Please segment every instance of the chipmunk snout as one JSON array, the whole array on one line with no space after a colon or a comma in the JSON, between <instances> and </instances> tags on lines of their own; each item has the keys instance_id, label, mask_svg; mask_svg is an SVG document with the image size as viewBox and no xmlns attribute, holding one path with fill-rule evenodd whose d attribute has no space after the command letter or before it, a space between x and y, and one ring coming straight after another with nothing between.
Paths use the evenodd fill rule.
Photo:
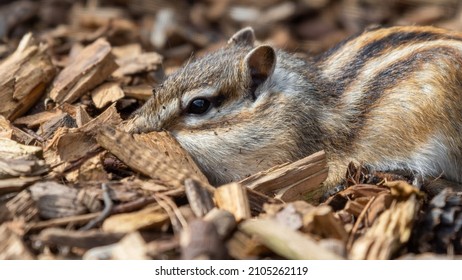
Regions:
<instances>
[{"instance_id":1,"label":"chipmunk snout","mask_svg":"<svg viewBox=\"0 0 462 280\"><path fill-rule=\"evenodd\" d=\"M141 115L137 115L132 119L132 123L130 126L130 132L133 133L145 133L155 131L160 131L162 130L161 123L158 121L153 121L148 117L147 119L145 116Z\"/></svg>"}]
</instances>

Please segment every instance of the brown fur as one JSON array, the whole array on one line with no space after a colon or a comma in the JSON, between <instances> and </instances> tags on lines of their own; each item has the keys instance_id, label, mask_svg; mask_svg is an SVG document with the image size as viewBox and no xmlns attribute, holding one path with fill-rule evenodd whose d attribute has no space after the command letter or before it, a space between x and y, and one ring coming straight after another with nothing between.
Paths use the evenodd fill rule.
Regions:
<instances>
[{"instance_id":1,"label":"brown fur","mask_svg":"<svg viewBox=\"0 0 462 280\"><path fill-rule=\"evenodd\" d=\"M369 30L358 36L350 38L324 54L307 62L279 50L274 51L270 46L253 47L253 30L247 28L235 35L223 49L192 62L167 79L135 117L136 131L169 130L190 153L214 185L243 178L243 177L278 164L295 160L321 149L327 150L330 171L326 185L334 185L340 182L350 161L366 163L371 167L382 170L402 169L423 177L444 176L453 181L462 182L461 168L462 164L462 37L459 33L431 27L393 27L393 28ZM219 106L200 116L188 114L186 108L188 100L206 95L222 100Z\"/></svg>"}]
</instances>

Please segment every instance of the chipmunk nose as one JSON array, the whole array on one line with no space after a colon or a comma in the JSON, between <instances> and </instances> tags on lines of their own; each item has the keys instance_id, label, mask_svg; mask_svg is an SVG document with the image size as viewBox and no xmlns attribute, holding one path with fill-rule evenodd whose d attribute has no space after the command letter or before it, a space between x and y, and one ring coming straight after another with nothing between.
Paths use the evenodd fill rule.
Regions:
<instances>
[{"instance_id":1,"label":"chipmunk nose","mask_svg":"<svg viewBox=\"0 0 462 280\"><path fill-rule=\"evenodd\" d=\"M145 133L153 131L161 131L162 129L159 121L153 120L141 115L136 115L138 116L135 116L127 123L128 131L132 133Z\"/></svg>"}]
</instances>

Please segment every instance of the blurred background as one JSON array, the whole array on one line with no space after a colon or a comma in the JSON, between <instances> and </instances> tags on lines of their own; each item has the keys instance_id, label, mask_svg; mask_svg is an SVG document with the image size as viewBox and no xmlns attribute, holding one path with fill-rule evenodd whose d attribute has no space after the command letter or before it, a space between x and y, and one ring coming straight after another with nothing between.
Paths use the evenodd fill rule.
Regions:
<instances>
[{"instance_id":1,"label":"blurred background","mask_svg":"<svg viewBox=\"0 0 462 280\"><path fill-rule=\"evenodd\" d=\"M194 53L198 55L218 47L237 30L245 26L253 26L256 32L258 39L288 50L308 54L318 54L341 40L366 28L377 25L389 26L394 25L433 25L462 31L462 1L456 0L263 0L202 0L198 1L186 0L119 0L83 1L61 0L19 1L0 0L0 60L12 52L23 35L31 30L41 41L47 42L50 46L55 60L65 59L76 43L85 45L100 37L106 37L114 47L134 43L142 47L144 51L156 51L163 55L166 72L171 72Z\"/></svg>"}]
</instances>

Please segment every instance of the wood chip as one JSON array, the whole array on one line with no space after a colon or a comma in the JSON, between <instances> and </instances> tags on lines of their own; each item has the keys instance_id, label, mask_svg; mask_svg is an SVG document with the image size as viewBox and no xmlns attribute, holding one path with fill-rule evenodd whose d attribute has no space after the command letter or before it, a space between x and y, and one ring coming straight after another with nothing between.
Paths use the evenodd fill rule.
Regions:
<instances>
[{"instance_id":1,"label":"wood chip","mask_svg":"<svg viewBox=\"0 0 462 280\"><path fill-rule=\"evenodd\" d=\"M399 202L395 202L390 208L380 215L369 230L364 235L360 237L354 242L349 254L350 259L389 259L410 239L412 225L419 209L419 203L415 195L411 195L411 197L405 201Z\"/></svg>"},{"instance_id":2,"label":"wood chip","mask_svg":"<svg viewBox=\"0 0 462 280\"><path fill-rule=\"evenodd\" d=\"M0 180L0 195L1 195L14 192L19 192L29 185L41 179L42 178L38 176L36 177L30 177L16 178L4 179Z\"/></svg>"},{"instance_id":3,"label":"wood chip","mask_svg":"<svg viewBox=\"0 0 462 280\"><path fill-rule=\"evenodd\" d=\"M182 148L176 140L170 133L166 132L150 132L152 133L138 134L133 134L134 139L148 146L149 149L157 151L168 156L170 160L175 162L176 166L182 166L182 168L185 168L199 178L199 181L202 185L210 190L208 180L199 168L195 162L186 150Z\"/></svg>"},{"instance_id":4,"label":"wood chip","mask_svg":"<svg viewBox=\"0 0 462 280\"><path fill-rule=\"evenodd\" d=\"M45 164L44 160L35 160L13 159L0 159L0 179L24 176L37 176L45 173L49 171L49 166Z\"/></svg>"},{"instance_id":5,"label":"wood chip","mask_svg":"<svg viewBox=\"0 0 462 280\"><path fill-rule=\"evenodd\" d=\"M264 210L264 206L266 203L275 204L281 204L284 202L283 201L279 199L275 199L256 191L251 189L246 188L248 198L251 212L252 216L256 216L263 212Z\"/></svg>"},{"instance_id":6,"label":"wood chip","mask_svg":"<svg viewBox=\"0 0 462 280\"><path fill-rule=\"evenodd\" d=\"M80 231L76 231L66 230L59 228L49 228L42 231L35 239L42 241L47 245L56 246L65 246L82 248L87 249L99 246L103 246L115 243L121 240L125 235L124 233L110 233L102 232L98 230Z\"/></svg>"},{"instance_id":7,"label":"wood chip","mask_svg":"<svg viewBox=\"0 0 462 280\"><path fill-rule=\"evenodd\" d=\"M52 140L46 145L44 156L47 163L52 166L55 165L60 165L53 170L57 173L61 173L65 171L68 166L70 166L70 162L73 161L85 158L95 152L99 148L92 134L96 133L96 130L104 124L113 125L120 123L121 119L114 105L112 105L97 117L79 128L70 130L63 127L59 128L55 133ZM66 164L62 164L64 161Z\"/></svg>"},{"instance_id":8,"label":"wood chip","mask_svg":"<svg viewBox=\"0 0 462 280\"><path fill-rule=\"evenodd\" d=\"M235 231L231 238L228 240L226 245L228 249L229 254L232 258L242 260L253 259L257 259L259 255L263 255L268 253L268 249L259 242L254 238L246 234L241 231Z\"/></svg>"},{"instance_id":9,"label":"wood chip","mask_svg":"<svg viewBox=\"0 0 462 280\"><path fill-rule=\"evenodd\" d=\"M364 203L360 203L357 201L351 201L351 200L347 202L344 209L349 213L357 217L361 214L363 210L365 205Z\"/></svg>"},{"instance_id":10,"label":"wood chip","mask_svg":"<svg viewBox=\"0 0 462 280\"><path fill-rule=\"evenodd\" d=\"M78 176L74 179L80 183L87 182L104 182L110 180L110 175L106 171L103 166L101 159L103 152L102 152L84 161L80 166L78 170Z\"/></svg>"},{"instance_id":11,"label":"wood chip","mask_svg":"<svg viewBox=\"0 0 462 280\"><path fill-rule=\"evenodd\" d=\"M277 197L285 201L291 201L299 199L308 199L308 201L318 202L326 190L319 185L327 178L328 169L326 166L325 152L321 151L293 163L280 165L251 176L241 181L241 184L247 187L264 193L268 195L277 194Z\"/></svg>"},{"instance_id":12,"label":"wood chip","mask_svg":"<svg viewBox=\"0 0 462 280\"><path fill-rule=\"evenodd\" d=\"M16 119L13 123L16 125L25 125L29 128L34 128L54 118L58 115L60 115L64 112L59 108L58 108L48 111L44 111L36 114L24 116Z\"/></svg>"},{"instance_id":13,"label":"wood chip","mask_svg":"<svg viewBox=\"0 0 462 280\"><path fill-rule=\"evenodd\" d=\"M139 232L133 232L128 234L119 242L113 247L112 252L111 259L116 260L141 260L148 259L148 256L146 254L146 244Z\"/></svg>"},{"instance_id":14,"label":"wood chip","mask_svg":"<svg viewBox=\"0 0 462 280\"><path fill-rule=\"evenodd\" d=\"M0 204L0 224L2 224L5 222L13 220L14 217L13 216L15 213L9 210L5 204ZM14 208L13 210L15 210Z\"/></svg>"},{"instance_id":15,"label":"wood chip","mask_svg":"<svg viewBox=\"0 0 462 280\"><path fill-rule=\"evenodd\" d=\"M0 138L2 138L11 139L13 134L13 129L10 122L2 115L0 115Z\"/></svg>"},{"instance_id":16,"label":"wood chip","mask_svg":"<svg viewBox=\"0 0 462 280\"><path fill-rule=\"evenodd\" d=\"M47 139L51 138L58 128L72 128L77 127L77 125L74 118L72 118L69 114L65 113L60 113L62 114L57 115L54 117L43 123L40 127L38 131L40 136L45 139Z\"/></svg>"},{"instance_id":17,"label":"wood chip","mask_svg":"<svg viewBox=\"0 0 462 280\"><path fill-rule=\"evenodd\" d=\"M267 219L259 219L257 220L247 220L243 222L238 226L240 230L249 235L254 235L267 247L279 255L288 259L297 260L307 259L312 260L332 260L341 259L341 257L323 248L319 245L310 237L299 232L291 230L285 227L281 227L277 222Z\"/></svg>"},{"instance_id":18,"label":"wood chip","mask_svg":"<svg viewBox=\"0 0 462 280\"><path fill-rule=\"evenodd\" d=\"M217 232L221 238L221 239L225 239L234 229L236 226L236 221L233 214L230 212L222 209L214 208L212 210L208 212L206 216L204 217L204 221L210 222L214 224L217 231Z\"/></svg>"},{"instance_id":19,"label":"wood chip","mask_svg":"<svg viewBox=\"0 0 462 280\"><path fill-rule=\"evenodd\" d=\"M311 205L304 201L296 201L283 206L281 210L277 205L268 205L277 209L277 212L272 214L269 208L267 212L270 217L274 217L275 220L286 228L294 230L301 230L302 232L309 233L321 238L337 239L344 242L347 240L348 235L340 219L335 216L331 207L325 205L321 205L317 207Z\"/></svg>"},{"instance_id":20,"label":"wood chip","mask_svg":"<svg viewBox=\"0 0 462 280\"><path fill-rule=\"evenodd\" d=\"M6 207L13 215L16 219L21 220L27 222L37 220L39 212L38 207L37 209L36 203L32 198L31 193L27 190L23 190L17 195L6 203Z\"/></svg>"},{"instance_id":21,"label":"wood chip","mask_svg":"<svg viewBox=\"0 0 462 280\"><path fill-rule=\"evenodd\" d=\"M77 106L75 119L76 121L77 127L79 127L79 128L83 126L92 120L88 113L83 106Z\"/></svg>"},{"instance_id":22,"label":"wood chip","mask_svg":"<svg viewBox=\"0 0 462 280\"><path fill-rule=\"evenodd\" d=\"M96 134L96 130L104 125L118 125L120 124L122 120L116 108L115 104L113 104L95 118L88 122L78 130L83 132L92 134Z\"/></svg>"},{"instance_id":23,"label":"wood chip","mask_svg":"<svg viewBox=\"0 0 462 280\"><path fill-rule=\"evenodd\" d=\"M378 195L371 205L369 210L368 211L366 219L370 225L371 224L376 220L377 216L378 217L386 210L390 208L391 204L392 204L393 198L391 194L383 193Z\"/></svg>"},{"instance_id":24,"label":"wood chip","mask_svg":"<svg viewBox=\"0 0 462 280\"><path fill-rule=\"evenodd\" d=\"M200 219L196 219L189 222L187 227L181 232L180 242L181 246L181 255L182 259L190 260L207 259L224 259L226 256L226 250L222 241L213 223L207 222Z\"/></svg>"},{"instance_id":25,"label":"wood chip","mask_svg":"<svg viewBox=\"0 0 462 280\"><path fill-rule=\"evenodd\" d=\"M97 41L83 49L72 61L66 68L64 68L54 80L52 84L49 96L56 102L60 104L65 102L72 103L78 99L84 94L102 82L118 67L112 54L110 45L105 39L98 39Z\"/></svg>"},{"instance_id":26,"label":"wood chip","mask_svg":"<svg viewBox=\"0 0 462 280\"><path fill-rule=\"evenodd\" d=\"M0 224L0 260L30 260L35 258L33 256L22 240L20 236L17 235L8 228L5 224Z\"/></svg>"},{"instance_id":27,"label":"wood chip","mask_svg":"<svg viewBox=\"0 0 462 280\"><path fill-rule=\"evenodd\" d=\"M146 101L151 97L153 96L153 87L148 85L139 85L137 86L125 86L122 88L126 96L134 98L138 100Z\"/></svg>"},{"instance_id":28,"label":"wood chip","mask_svg":"<svg viewBox=\"0 0 462 280\"><path fill-rule=\"evenodd\" d=\"M229 183L231 184L224 185L217 188L214 195L217 205L221 209L226 210L230 212L234 215L236 221L239 222L243 220L251 217L250 208L246 190L243 186L238 183Z\"/></svg>"},{"instance_id":29,"label":"wood chip","mask_svg":"<svg viewBox=\"0 0 462 280\"><path fill-rule=\"evenodd\" d=\"M169 217L163 209L158 205L153 205L139 211L130 213L117 214L110 217L105 220L102 226L102 229L107 232L130 232L142 229L152 228L160 230L164 225L169 224Z\"/></svg>"},{"instance_id":30,"label":"wood chip","mask_svg":"<svg viewBox=\"0 0 462 280\"><path fill-rule=\"evenodd\" d=\"M102 108L124 97L124 93L118 83L104 83L93 90L91 94L92 99L96 107L101 109Z\"/></svg>"},{"instance_id":31,"label":"wood chip","mask_svg":"<svg viewBox=\"0 0 462 280\"><path fill-rule=\"evenodd\" d=\"M190 170L194 169L188 165L180 166L177 162L177 158L173 158L163 151L149 147L141 141L136 141L130 134L108 127L101 129L96 138L99 144L115 155L126 164L135 170L154 179L158 179L170 187L182 188L185 179L190 178L197 180L207 187L212 188L204 178L206 177ZM183 149L176 143L170 143L168 144L159 144L159 146L176 147L177 152ZM166 139L165 137L158 139ZM189 162L187 158L185 162ZM185 160L183 157L181 160Z\"/></svg>"},{"instance_id":32,"label":"wood chip","mask_svg":"<svg viewBox=\"0 0 462 280\"><path fill-rule=\"evenodd\" d=\"M46 87L53 78L55 74L55 69L47 52L48 50L47 45L40 45L36 43L31 33L29 33L24 36L15 52L3 61L0 65L0 100L2 100L2 106L0 106L0 114L10 120L14 120L21 116L31 108L41 97L44 93Z\"/></svg>"},{"instance_id":33,"label":"wood chip","mask_svg":"<svg viewBox=\"0 0 462 280\"><path fill-rule=\"evenodd\" d=\"M185 192L192 210L197 217L202 217L208 213L214 206L213 199L210 193L196 182L190 179L185 179Z\"/></svg>"},{"instance_id":34,"label":"wood chip","mask_svg":"<svg viewBox=\"0 0 462 280\"><path fill-rule=\"evenodd\" d=\"M412 195L416 195L420 196L424 195L419 191L419 189L405 181L397 180L398 181L386 182L383 184L385 187L389 187L391 189L391 193L394 197L398 197L403 199L407 198Z\"/></svg>"},{"instance_id":35,"label":"wood chip","mask_svg":"<svg viewBox=\"0 0 462 280\"><path fill-rule=\"evenodd\" d=\"M293 204L289 204L286 206L280 211L275 215L275 220L283 226L293 230L297 230L301 228L303 226L303 222L302 215L296 211L296 210Z\"/></svg>"},{"instance_id":36,"label":"wood chip","mask_svg":"<svg viewBox=\"0 0 462 280\"><path fill-rule=\"evenodd\" d=\"M112 48L112 52L117 59L130 58L136 57L140 55L142 52L142 47L140 44L136 43L134 44L129 44L121 46L114 47Z\"/></svg>"},{"instance_id":37,"label":"wood chip","mask_svg":"<svg viewBox=\"0 0 462 280\"><path fill-rule=\"evenodd\" d=\"M314 221L313 226L313 232L317 233L319 236L326 237L332 239L336 239L345 242L347 241L348 235L340 219L337 218L334 214L331 207L325 206L321 206L314 209L312 216ZM306 223L307 216L305 214L304 219L304 223Z\"/></svg>"},{"instance_id":38,"label":"wood chip","mask_svg":"<svg viewBox=\"0 0 462 280\"><path fill-rule=\"evenodd\" d=\"M51 219L72 216L78 215L87 212L87 208L78 199L78 190L73 188L51 181L49 182L43 182L37 183L28 188L30 191L33 199L36 203L40 216L46 219Z\"/></svg>"},{"instance_id":39,"label":"wood chip","mask_svg":"<svg viewBox=\"0 0 462 280\"><path fill-rule=\"evenodd\" d=\"M159 240L155 240L148 243L146 247L147 255L148 255L156 259L162 260L163 259L168 259L170 255L174 252L179 251L180 245L180 241L178 240L180 239L175 236L170 236L172 237L164 238Z\"/></svg>"},{"instance_id":40,"label":"wood chip","mask_svg":"<svg viewBox=\"0 0 462 280\"><path fill-rule=\"evenodd\" d=\"M140 73L153 71L159 69L162 63L163 57L157 53L152 52L150 53L143 53L137 56L133 57L126 57L117 59L117 62L120 66L113 74L114 77L121 77L129 75L132 75Z\"/></svg>"},{"instance_id":41,"label":"wood chip","mask_svg":"<svg viewBox=\"0 0 462 280\"><path fill-rule=\"evenodd\" d=\"M74 161L83 157L91 151L95 149L97 146L94 140L86 134L82 132L77 131L68 133L68 129L60 128L55 135L55 136L51 141L45 152L44 156L48 164L53 165L58 163ZM63 168L66 166L62 166Z\"/></svg>"},{"instance_id":42,"label":"wood chip","mask_svg":"<svg viewBox=\"0 0 462 280\"><path fill-rule=\"evenodd\" d=\"M35 159L42 154L42 148L35 146L23 145L15 141L8 139L4 138L0 138L0 158L7 159L22 159L26 160L31 159Z\"/></svg>"}]
</instances>

